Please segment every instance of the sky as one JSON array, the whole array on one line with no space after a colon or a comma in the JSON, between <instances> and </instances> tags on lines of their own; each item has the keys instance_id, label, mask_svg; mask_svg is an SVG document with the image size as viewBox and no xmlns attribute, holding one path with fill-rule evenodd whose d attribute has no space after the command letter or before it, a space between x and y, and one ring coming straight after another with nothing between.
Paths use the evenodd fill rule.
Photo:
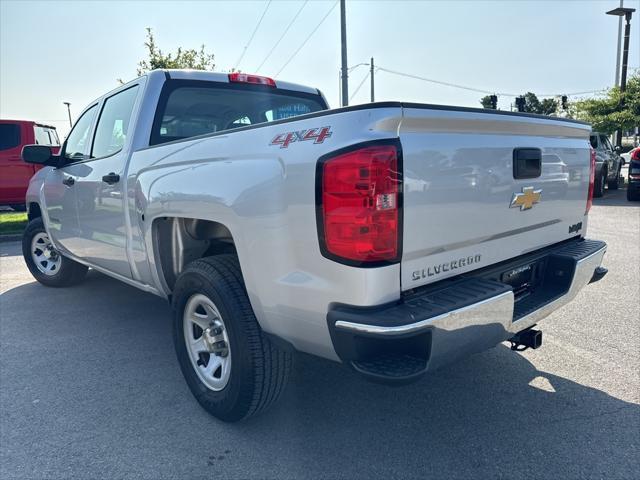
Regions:
<instances>
[{"instance_id":1,"label":"sky","mask_svg":"<svg viewBox=\"0 0 640 480\"><path fill-rule=\"evenodd\" d=\"M233 68L321 88L333 108L339 106L340 32L339 8L334 1L309 0L276 49L274 45L305 0L209 1L184 2L156 1L39 1L0 0L0 118L30 119L55 125L63 136L69 131L66 109L62 102L69 101L73 118L91 101L117 86L117 79L134 79L138 62L145 57L145 27L152 27L159 47L167 53L179 47L196 48L203 44L215 56L216 70L227 71ZM492 92L517 94L528 91L548 95L600 90L614 85L618 19L604 13L619 6L619 0L457 1L408 1L346 0L348 66L368 62L373 55L375 65L390 70ZM426 82L378 70L375 74L376 101L395 100L478 107L483 93ZM624 0L624 5L638 10L632 19L629 68L640 68L640 0ZM369 70L365 65L353 69L349 76L351 104L369 102L368 80L355 92ZM514 97L499 96L499 108L509 109ZM271 51L263 67L255 71Z\"/></svg>"}]
</instances>

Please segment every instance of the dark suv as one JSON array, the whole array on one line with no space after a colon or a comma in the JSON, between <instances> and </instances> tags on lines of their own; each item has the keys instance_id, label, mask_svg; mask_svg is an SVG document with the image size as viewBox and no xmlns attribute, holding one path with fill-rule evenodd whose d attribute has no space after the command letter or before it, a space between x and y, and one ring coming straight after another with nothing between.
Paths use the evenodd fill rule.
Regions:
<instances>
[{"instance_id":1,"label":"dark suv","mask_svg":"<svg viewBox=\"0 0 640 480\"><path fill-rule=\"evenodd\" d=\"M614 148L606 135L597 132L593 132L590 137L591 146L596 150L596 167L594 191L594 197L603 197L606 184L610 190L617 190L621 185L620 178L621 168L624 163L622 158Z\"/></svg>"}]
</instances>

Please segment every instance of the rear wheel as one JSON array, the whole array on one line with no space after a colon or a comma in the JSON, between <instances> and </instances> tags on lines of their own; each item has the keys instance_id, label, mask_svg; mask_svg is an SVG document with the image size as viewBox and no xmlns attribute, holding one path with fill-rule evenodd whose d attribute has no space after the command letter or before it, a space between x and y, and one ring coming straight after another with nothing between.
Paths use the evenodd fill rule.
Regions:
<instances>
[{"instance_id":1,"label":"rear wheel","mask_svg":"<svg viewBox=\"0 0 640 480\"><path fill-rule=\"evenodd\" d=\"M597 198L604 196L606 178L607 176L607 171L603 169L600 175L596 175L594 187L594 191L593 196Z\"/></svg>"},{"instance_id":2,"label":"rear wheel","mask_svg":"<svg viewBox=\"0 0 640 480\"><path fill-rule=\"evenodd\" d=\"M607 185L610 190L618 190L620 186L620 180L621 176L620 174L621 172L620 167L617 171L617 174L615 180L608 181L608 185Z\"/></svg>"},{"instance_id":3,"label":"rear wheel","mask_svg":"<svg viewBox=\"0 0 640 480\"><path fill-rule=\"evenodd\" d=\"M54 247L45 229L41 218L36 218L28 223L23 235L22 248L24 260L32 275L37 281L47 286L56 287L63 287L72 285L81 281L86 274L88 268L61 255Z\"/></svg>"},{"instance_id":4,"label":"rear wheel","mask_svg":"<svg viewBox=\"0 0 640 480\"><path fill-rule=\"evenodd\" d=\"M237 421L255 414L267 408L277 400L286 385L292 362L292 354L276 346L261 330L253 312L245 289L239 264L236 255L224 254L193 261L178 277L173 294L174 324L174 342L178 359L182 372L191 391L202 407L214 416L224 421Z\"/></svg>"}]
</instances>

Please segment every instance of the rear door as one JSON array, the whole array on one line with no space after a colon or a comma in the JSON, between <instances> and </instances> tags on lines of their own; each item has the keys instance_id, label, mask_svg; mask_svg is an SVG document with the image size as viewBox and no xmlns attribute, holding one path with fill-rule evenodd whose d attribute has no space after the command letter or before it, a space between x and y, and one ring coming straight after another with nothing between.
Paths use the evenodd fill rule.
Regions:
<instances>
[{"instance_id":1,"label":"rear door","mask_svg":"<svg viewBox=\"0 0 640 480\"><path fill-rule=\"evenodd\" d=\"M131 119L134 107L139 95L140 85L133 85L104 99L101 105L90 151L89 158L67 170L75 179L75 191L80 237L73 253L93 264L129 278L132 276L127 254L127 228L125 218L125 167L129 152L127 140L132 133L133 123Z\"/></svg>"},{"instance_id":2,"label":"rear door","mask_svg":"<svg viewBox=\"0 0 640 480\"><path fill-rule=\"evenodd\" d=\"M34 166L21 161L21 150L24 142L28 142L26 130L27 126L19 122L12 122L2 121L0 124L0 204L4 205L13 204L23 204L29 181L34 173Z\"/></svg>"},{"instance_id":3,"label":"rear door","mask_svg":"<svg viewBox=\"0 0 640 480\"><path fill-rule=\"evenodd\" d=\"M405 108L400 133L403 155L404 189L404 212L402 272L402 286L405 290L499 262L584 233L590 166L589 127L583 124L548 119L465 111L431 109L426 108ZM523 168L516 172L516 163Z\"/></svg>"}]
</instances>

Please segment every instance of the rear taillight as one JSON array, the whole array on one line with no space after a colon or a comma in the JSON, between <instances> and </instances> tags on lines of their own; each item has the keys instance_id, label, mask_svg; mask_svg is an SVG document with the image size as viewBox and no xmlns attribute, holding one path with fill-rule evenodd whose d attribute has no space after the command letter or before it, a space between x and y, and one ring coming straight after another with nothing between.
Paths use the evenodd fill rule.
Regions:
<instances>
[{"instance_id":1,"label":"rear taillight","mask_svg":"<svg viewBox=\"0 0 640 480\"><path fill-rule=\"evenodd\" d=\"M595 179L596 159L596 153L594 149L590 146L590 173L588 194L587 203L586 207L585 214L588 214L591 208L593 200L594 186Z\"/></svg>"},{"instance_id":2,"label":"rear taillight","mask_svg":"<svg viewBox=\"0 0 640 480\"><path fill-rule=\"evenodd\" d=\"M320 160L318 170L319 179L318 190L318 222L321 250L325 256L345 264L360 266L371 266L397 262L400 256L401 204L401 183L399 145L396 141L361 145L342 153L332 154Z\"/></svg>"},{"instance_id":3,"label":"rear taillight","mask_svg":"<svg viewBox=\"0 0 640 480\"><path fill-rule=\"evenodd\" d=\"M261 76L235 72L228 75L229 82L236 83L244 83L262 85L276 87L275 81L268 77Z\"/></svg>"}]
</instances>

